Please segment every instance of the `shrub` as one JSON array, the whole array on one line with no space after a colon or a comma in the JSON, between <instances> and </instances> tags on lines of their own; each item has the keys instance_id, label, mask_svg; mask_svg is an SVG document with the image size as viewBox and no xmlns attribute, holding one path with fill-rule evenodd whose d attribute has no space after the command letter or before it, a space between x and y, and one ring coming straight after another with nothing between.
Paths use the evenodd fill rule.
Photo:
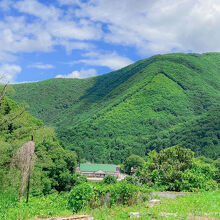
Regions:
<instances>
[{"instance_id":1,"label":"shrub","mask_svg":"<svg viewBox=\"0 0 220 220\"><path fill-rule=\"evenodd\" d=\"M117 177L109 175L108 175L104 177L103 182L103 183L108 184L115 184L117 181Z\"/></svg>"},{"instance_id":2,"label":"shrub","mask_svg":"<svg viewBox=\"0 0 220 220\"><path fill-rule=\"evenodd\" d=\"M131 184L137 185L138 183L138 178L137 177L133 175L134 176L126 176L124 180L126 183Z\"/></svg>"},{"instance_id":3,"label":"shrub","mask_svg":"<svg viewBox=\"0 0 220 220\"><path fill-rule=\"evenodd\" d=\"M84 207L87 206L92 208L96 208L102 206L106 206L110 207L114 205L120 205L118 204L127 205L131 205L139 203L148 199L150 190L144 186L140 186L129 184L124 181L113 184L108 184L108 185L97 183L87 184L82 184L74 187L69 196L68 203L69 208L73 210L74 214L79 211Z\"/></svg>"},{"instance_id":4,"label":"shrub","mask_svg":"<svg viewBox=\"0 0 220 220\"><path fill-rule=\"evenodd\" d=\"M92 202L94 198L94 194L93 189L89 184L82 184L74 187L70 193L68 201L68 205L73 211L75 213L79 211L84 207L88 205L91 200Z\"/></svg>"},{"instance_id":5,"label":"shrub","mask_svg":"<svg viewBox=\"0 0 220 220\"><path fill-rule=\"evenodd\" d=\"M88 181L87 178L79 173L75 173L75 175L74 173L72 177L73 183L74 186L82 184L87 182Z\"/></svg>"},{"instance_id":6,"label":"shrub","mask_svg":"<svg viewBox=\"0 0 220 220\"><path fill-rule=\"evenodd\" d=\"M127 184L126 182L122 182L118 184L116 188L117 194L117 203L125 205L131 205L137 203L138 193L138 187L134 185L130 184Z\"/></svg>"},{"instance_id":7,"label":"shrub","mask_svg":"<svg viewBox=\"0 0 220 220\"><path fill-rule=\"evenodd\" d=\"M158 153L155 151L149 152L148 160L143 169L135 173L141 182L146 184L150 187L161 187L166 190L175 191L193 191L202 189L204 190L208 190L216 188L216 182L213 180L214 176L214 171L211 166L207 164L203 164L195 161L194 154L191 150L182 148L179 146L175 146L173 147L167 148Z\"/></svg>"},{"instance_id":8,"label":"shrub","mask_svg":"<svg viewBox=\"0 0 220 220\"><path fill-rule=\"evenodd\" d=\"M132 167L136 169L137 168L141 167L142 168L145 162L143 158L137 155L131 154L133 155L131 155L127 158L125 162L124 167L126 173L129 174L131 173L131 169Z\"/></svg>"},{"instance_id":9,"label":"shrub","mask_svg":"<svg viewBox=\"0 0 220 220\"><path fill-rule=\"evenodd\" d=\"M192 168L193 169L189 169L184 172L182 178L182 183L180 183L180 187L181 191L196 191L200 189L209 190L214 190L217 188L217 184L216 181L213 180L214 175L214 171L210 164L203 164L198 162L194 162Z\"/></svg>"},{"instance_id":10,"label":"shrub","mask_svg":"<svg viewBox=\"0 0 220 220\"><path fill-rule=\"evenodd\" d=\"M218 160L215 160L213 164L216 169L215 173L215 177L214 178L218 183L219 185L220 183L220 158L216 159Z\"/></svg>"}]
</instances>

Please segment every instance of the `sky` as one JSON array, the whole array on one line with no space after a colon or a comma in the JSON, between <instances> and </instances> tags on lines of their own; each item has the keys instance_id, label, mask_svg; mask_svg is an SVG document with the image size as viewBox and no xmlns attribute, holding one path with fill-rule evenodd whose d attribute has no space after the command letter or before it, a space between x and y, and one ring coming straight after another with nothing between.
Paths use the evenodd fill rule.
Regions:
<instances>
[{"instance_id":1,"label":"sky","mask_svg":"<svg viewBox=\"0 0 220 220\"><path fill-rule=\"evenodd\" d=\"M4 82L16 83L38 81L56 77L71 78L86 78L110 72L119 69L136 61L157 54L180 52L198 52L220 52L220 0L0 0L0 76Z\"/></svg>"}]
</instances>

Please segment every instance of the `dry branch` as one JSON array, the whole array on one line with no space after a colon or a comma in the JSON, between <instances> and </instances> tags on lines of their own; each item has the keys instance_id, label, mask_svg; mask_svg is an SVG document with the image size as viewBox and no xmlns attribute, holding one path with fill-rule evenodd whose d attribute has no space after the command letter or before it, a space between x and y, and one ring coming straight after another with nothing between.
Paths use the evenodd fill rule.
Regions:
<instances>
[{"instance_id":1,"label":"dry branch","mask_svg":"<svg viewBox=\"0 0 220 220\"><path fill-rule=\"evenodd\" d=\"M30 142L25 143L18 151L16 155L14 157L11 165L18 168L21 172L21 186L19 198L20 200L22 199L24 195L27 182L27 179L31 180L30 179L31 173L34 165L35 159L34 153L35 149L35 145L33 141L28 141Z\"/></svg>"}]
</instances>

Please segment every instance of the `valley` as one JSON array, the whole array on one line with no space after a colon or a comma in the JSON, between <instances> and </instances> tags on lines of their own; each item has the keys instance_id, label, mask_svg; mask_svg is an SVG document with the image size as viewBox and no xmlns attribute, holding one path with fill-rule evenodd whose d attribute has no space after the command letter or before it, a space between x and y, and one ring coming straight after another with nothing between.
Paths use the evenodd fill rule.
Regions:
<instances>
[{"instance_id":1,"label":"valley","mask_svg":"<svg viewBox=\"0 0 220 220\"><path fill-rule=\"evenodd\" d=\"M207 53L205 54L177 54L157 55L147 59L139 61L125 68L101 76L84 79L52 79L36 83L14 84L15 93L10 97L18 101L27 103L31 114L44 121L46 125L54 127L64 148L74 150L84 159L101 163L107 162L117 164L122 163L127 156L132 153L144 156L150 151L154 149L158 150L178 144L191 149L199 156L203 155L215 159L219 157L220 151L220 125L219 117L220 95L220 53Z\"/></svg>"}]
</instances>

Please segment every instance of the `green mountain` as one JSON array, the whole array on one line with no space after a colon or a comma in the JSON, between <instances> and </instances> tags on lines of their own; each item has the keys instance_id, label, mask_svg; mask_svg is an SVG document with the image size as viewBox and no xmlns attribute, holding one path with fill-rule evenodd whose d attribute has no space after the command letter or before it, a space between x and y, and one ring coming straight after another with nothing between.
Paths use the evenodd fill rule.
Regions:
<instances>
[{"instance_id":1,"label":"green mountain","mask_svg":"<svg viewBox=\"0 0 220 220\"><path fill-rule=\"evenodd\" d=\"M42 120L48 125L55 127L64 148L75 150L81 157L91 161L121 163L126 157L132 153L143 156L153 149L158 150L178 144L193 150L197 156L202 155L213 158L220 157L220 119L219 115L220 105L220 53L206 53L204 54L176 54L158 55L139 61L120 70L96 77L85 79L52 79L40 82L13 85L16 93L11 97L20 102L24 101L29 104L31 113Z\"/></svg>"}]
</instances>

